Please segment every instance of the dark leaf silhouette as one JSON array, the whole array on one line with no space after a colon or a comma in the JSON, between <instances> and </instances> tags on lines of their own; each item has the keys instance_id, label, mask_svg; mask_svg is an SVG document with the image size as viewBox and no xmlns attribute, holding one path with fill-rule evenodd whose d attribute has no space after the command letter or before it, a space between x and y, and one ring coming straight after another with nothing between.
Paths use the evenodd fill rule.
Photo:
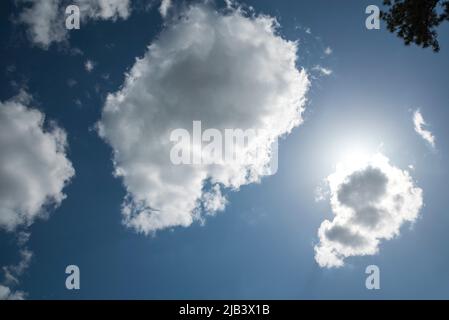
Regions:
<instances>
[{"instance_id":1,"label":"dark leaf silhouette","mask_svg":"<svg viewBox=\"0 0 449 320\"><path fill-rule=\"evenodd\" d=\"M449 21L449 0L384 0L384 5L388 7L388 12L381 12L381 18L387 23L387 27L390 32L395 33L404 40L405 45L413 43L424 48L431 47L437 53L440 49L436 28L445 21Z\"/></svg>"}]
</instances>

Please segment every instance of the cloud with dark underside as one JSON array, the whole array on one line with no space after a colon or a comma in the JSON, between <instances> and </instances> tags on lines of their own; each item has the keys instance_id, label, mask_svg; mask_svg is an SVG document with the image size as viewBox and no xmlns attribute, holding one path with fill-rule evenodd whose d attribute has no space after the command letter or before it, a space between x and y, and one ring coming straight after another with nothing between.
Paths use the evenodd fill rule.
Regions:
<instances>
[{"instance_id":1,"label":"cloud with dark underside","mask_svg":"<svg viewBox=\"0 0 449 320\"><path fill-rule=\"evenodd\" d=\"M297 67L297 56L301 53L298 43L284 39L278 33L279 25L274 18L264 15L248 15L241 9L227 9L224 13L207 4L195 4L176 11L179 15L167 18L165 28L149 46L144 56L137 59L120 90L108 95L98 127L100 135L112 148L116 176L121 178L128 194L122 208L124 224L142 233L152 233L157 230L179 226L186 227L201 219L203 208L209 215L224 210L227 201L223 189L237 190L244 185L257 182L266 174L266 167L272 156L271 144L277 139L287 135L302 122L309 82L306 71ZM179 128L191 130L193 121L200 121L204 130L213 128L223 132L226 128L263 130L266 134L257 137L252 146L260 151L257 158L246 153L242 156L251 159L245 164L213 165L173 165L170 160L170 131Z\"/></svg>"},{"instance_id":2,"label":"cloud with dark underside","mask_svg":"<svg viewBox=\"0 0 449 320\"><path fill-rule=\"evenodd\" d=\"M422 190L416 186L408 171L402 170L393 166L385 156L379 154L359 164L339 164L335 173L329 176L327 180L330 190L330 197L333 214L333 220L324 220L318 231L319 242L315 247L315 259L320 266L329 268L343 266L346 258L352 256L372 255L378 253L380 241L392 239L399 234L401 226L407 222L414 222L418 217L423 204Z\"/></svg>"}]
</instances>

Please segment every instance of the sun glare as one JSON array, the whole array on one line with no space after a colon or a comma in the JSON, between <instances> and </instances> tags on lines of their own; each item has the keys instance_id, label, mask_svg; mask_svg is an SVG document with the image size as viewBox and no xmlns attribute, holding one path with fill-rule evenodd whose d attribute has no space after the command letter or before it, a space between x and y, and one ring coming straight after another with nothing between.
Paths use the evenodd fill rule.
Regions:
<instances>
[{"instance_id":1,"label":"sun glare","mask_svg":"<svg viewBox=\"0 0 449 320\"><path fill-rule=\"evenodd\" d=\"M336 162L337 166L343 166L348 169L353 170L363 167L365 164L371 160L374 154L378 153L378 150L369 150L369 148L363 148L356 146L358 147L348 148L343 150L337 157Z\"/></svg>"}]
</instances>

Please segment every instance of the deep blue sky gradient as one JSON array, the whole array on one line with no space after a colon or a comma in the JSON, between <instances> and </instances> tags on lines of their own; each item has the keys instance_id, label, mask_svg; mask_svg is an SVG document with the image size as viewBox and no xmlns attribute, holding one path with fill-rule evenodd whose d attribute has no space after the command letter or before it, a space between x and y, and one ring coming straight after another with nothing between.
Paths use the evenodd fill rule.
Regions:
<instances>
[{"instance_id":1,"label":"deep blue sky gradient","mask_svg":"<svg viewBox=\"0 0 449 320\"><path fill-rule=\"evenodd\" d=\"M311 69L316 63L334 70L330 77L319 77L312 82L305 122L280 144L279 170L276 175L263 179L261 184L246 186L236 193L228 193L229 204L224 212L206 220L206 224L158 232L154 237L139 235L121 225L120 207L125 192L120 180L112 176L111 149L98 136L94 129L107 93L116 91L123 82L125 73L161 30L162 21L156 8L146 11L135 11L127 21L89 23L70 35L70 46L64 49L53 47L47 51L31 46L22 27L12 23L10 18L16 11L11 1L0 3L0 100L4 101L18 93L17 88L25 85L38 108L67 131L70 157L77 174L65 191L68 196L47 220L38 220L30 228L32 235L28 245L34 254L31 266L22 277L19 289L28 292L31 299L229 299L408 298L449 298L449 229L448 164L449 76L449 25L439 28L441 52L437 54L414 46L405 47L401 40L384 30L368 31L365 27L365 7L377 1L344 0L346 1L244 1L260 12L278 17L283 37L300 41L298 65ZM341 144L349 144L361 137L371 149L383 142L383 151L395 165L405 169L411 163L417 168L412 174L424 192L425 205L420 219L412 226L405 226L398 238L383 243L377 256L349 258L345 267L331 270L320 269L314 260L313 246L317 241L317 230L322 221L332 216L328 202L314 202L314 190L333 169ZM420 108L437 139L437 152L432 151L413 130L411 109ZM18 249L13 234L0 232L0 266L19 261ZM365 287L365 266L375 264L381 268L381 291L368 291ZM75 264L81 268L81 291L65 290L65 266ZM83 65L87 58L98 63L93 73L86 73ZM70 54L70 48L78 48L85 52L83 56ZM334 52L326 58L323 53L325 46L330 46ZM68 78L79 82L72 88L67 85ZM17 68L13 73L5 71L11 64ZM313 34L307 34L304 28L310 28ZM101 78L105 73L110 75L108 80Z\"/></svg>"}]
</instances>

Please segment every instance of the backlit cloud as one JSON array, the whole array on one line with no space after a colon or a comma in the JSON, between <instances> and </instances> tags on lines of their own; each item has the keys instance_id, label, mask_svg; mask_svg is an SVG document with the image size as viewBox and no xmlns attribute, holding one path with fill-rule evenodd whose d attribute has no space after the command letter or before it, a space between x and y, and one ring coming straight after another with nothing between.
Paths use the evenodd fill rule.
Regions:
<instances>
[{"instance_id":1,"label":"backlit cloud","mask_svg":"<svg viewBox=\"0 0 449 320\"><path fill-rule=\"evenodd\" d=\"M343 163L338 165L336 171L327 178L330 191L330 197L331 205L334 216L332 220L325 220L318 229L319 243L315 247L315 259L320 266L329 268L343 266L345 258L352 256L373 255L379 251L379 245L382 240L389 240L399 235L401 226L406 222L415 222L423 205L422 190L416 186L408 171L404 171L391 165L385 156L378 154L370 159L366 159L357 163Z\"/></svg>"}]
</instances>

